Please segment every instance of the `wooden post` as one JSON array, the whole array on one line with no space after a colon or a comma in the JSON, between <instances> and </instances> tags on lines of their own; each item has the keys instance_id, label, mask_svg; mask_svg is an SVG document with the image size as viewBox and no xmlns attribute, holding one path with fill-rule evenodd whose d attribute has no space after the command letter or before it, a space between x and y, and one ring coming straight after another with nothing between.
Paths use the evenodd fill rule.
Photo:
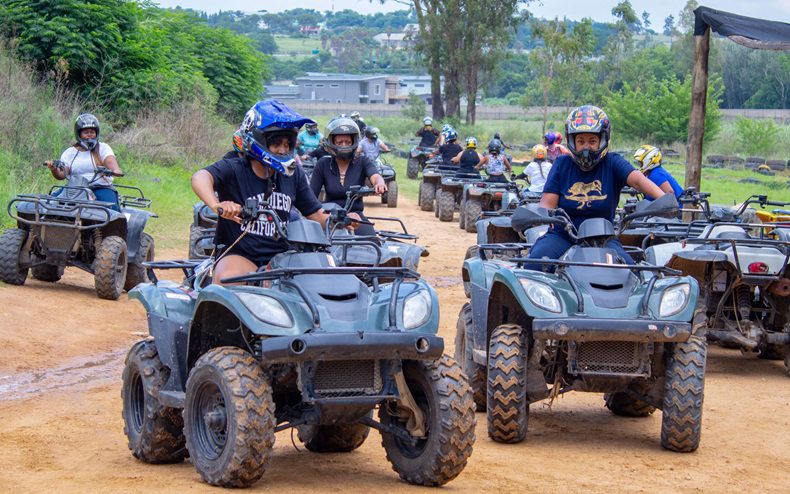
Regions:
<instances>
[{"instance_id":1,"label":"wooden post","mask_svg":"<svg viewBox=\"0 0 790 494\"><path fill-rule=\"evenodd\" d=\"M685 178L685 187L695 187L699 192L701 179L701 166L703 147L703 141L705 124L706 101L708 81L708 64L710 33L709 26L703 36L695 36L695 53L692 84L692 98L688 132L687 163Z\"/></svg>"}]
</instances>

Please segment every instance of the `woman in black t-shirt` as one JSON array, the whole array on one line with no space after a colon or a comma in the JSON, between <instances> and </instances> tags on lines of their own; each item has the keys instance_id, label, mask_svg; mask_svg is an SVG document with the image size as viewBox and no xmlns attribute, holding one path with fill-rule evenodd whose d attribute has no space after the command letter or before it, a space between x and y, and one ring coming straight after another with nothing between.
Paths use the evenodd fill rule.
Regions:
<instances>
[{"instance_id":1,"label":"woman in black t-shirt","mask_svg":"<svg viewBox=\"0 0 790 494\"><path fill-rule=\"evenodd\" d=\"M477 150L477 139L471 136L466 139L465 144L466 148L455 156L452 160L453 163L458 163L459 167L456 173L459 178L480 178L479 167L484 158Z\"/></svg>"},{"instance_id":2,"label":"woman in black t-shirt","mask_svg":"<svg viewBox=\"0 0 790 494\"><path fill-rule=\"evenodd\" d=\"M318 161L311 177L310 186L317 198L322 188L326 191L326 202L332 202L340 206L345 207L347 197L346 193L353 186L364 186L367 178L379 194L383 194L387 189L385 182L371 160L362 155L354 157L360 138L359 129L350 118L339 117L330 121L326 129L324 146L331 156L325 156ZM361 198L353 202L349 209L349 213L356 213L362 220L364 205ZM375 235L375 230L369 225L360 225L356 233L363 235Z\"/></svg>"},{"instance_id":3,"label":"woman in black t-shirt","mask_svg":"<svg viewBox=\"0 0 790 494\"><path fill-rule=\"evenodd\" d=\"M242 140L242 156L230 156L196 172L192 177L192 187L200 199L220 216L216 228L215 245L224 245L224 251L218 256L213 279L215 283L220 283L222 279L246 274L266 265L273 256L286 250L287 246L283 239L275 239L274 222L262 216L251 222L242 222L240 217L242 206L247 199L254 198L269 201L269 208L276 212L281 221L288 222L291 207L295 206L305 217L325 225L328 217L309 188L303 170L294 163L294 152L298 129L304 124L313 121L294 112L285 105L275 100L265 100L258 103L248 111L240 129Z\"/></svg>"}]
</instances>

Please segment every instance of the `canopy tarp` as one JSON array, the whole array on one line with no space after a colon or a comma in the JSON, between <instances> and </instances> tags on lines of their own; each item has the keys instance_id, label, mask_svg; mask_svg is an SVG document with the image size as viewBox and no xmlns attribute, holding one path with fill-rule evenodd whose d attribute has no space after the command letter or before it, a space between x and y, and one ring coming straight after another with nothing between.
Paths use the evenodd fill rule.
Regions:
<instances>
[{"instance_id":1,"label":"canopy tarp","mask_svg":"<svg viewBox=\"0 0 790 494\"><path fill-rule=\"evenodd\" d=\"M724 36L739 44L755 49L780 50L790 50L790 24L782 22L752 18L704 7L698 7L695 11L695 19L694 36L702 36L708 27L719 35Z\"/></svg>"}]
</instances>

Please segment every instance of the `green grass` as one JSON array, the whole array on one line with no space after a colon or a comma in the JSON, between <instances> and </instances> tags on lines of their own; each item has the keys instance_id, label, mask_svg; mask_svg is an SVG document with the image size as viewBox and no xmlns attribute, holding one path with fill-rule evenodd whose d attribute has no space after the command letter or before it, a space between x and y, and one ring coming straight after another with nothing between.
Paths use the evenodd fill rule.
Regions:
<instances>
[{"instance_id":1,"label":"green grass","mask_svg":"<svg viewBox=\"0 0 790 494\"><path fill-rule=\"evenodd\" d=\"M312 55L312 50L319 50L322 48L320 39L314 38L304 38L294 37L278 36L274 38L278 48L278 54L282 55L294 53L297 54L305 54Z\"/></svg>"}]
</instances>

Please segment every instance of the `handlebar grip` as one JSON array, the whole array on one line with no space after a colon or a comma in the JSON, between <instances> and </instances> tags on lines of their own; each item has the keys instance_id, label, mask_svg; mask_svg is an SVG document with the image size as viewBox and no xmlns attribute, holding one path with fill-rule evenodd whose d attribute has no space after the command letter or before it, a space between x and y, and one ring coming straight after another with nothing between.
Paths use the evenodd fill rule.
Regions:
<instances>
[{"instance_id":1,"label":"handlebar grip","mask_svg":"<svg viewBox=\"0 0 790 494\"><path fill-rule=\"evenodd\" d=\"M224 209L222 207L218 207L217 209L217 213L220 217L221 216L224 214Z\"/></svg>"},{"instance_id":2,"label":"handlebar grip","mask_svg":"<svg viewBox=\"0 0 790 494\"><path fill-rule=\"evenodd\" d=\"M787 205L788 203L781 202L775 201L767 201L766 203L767 205L783 207Z\"/></svg>"}]
</instances>

